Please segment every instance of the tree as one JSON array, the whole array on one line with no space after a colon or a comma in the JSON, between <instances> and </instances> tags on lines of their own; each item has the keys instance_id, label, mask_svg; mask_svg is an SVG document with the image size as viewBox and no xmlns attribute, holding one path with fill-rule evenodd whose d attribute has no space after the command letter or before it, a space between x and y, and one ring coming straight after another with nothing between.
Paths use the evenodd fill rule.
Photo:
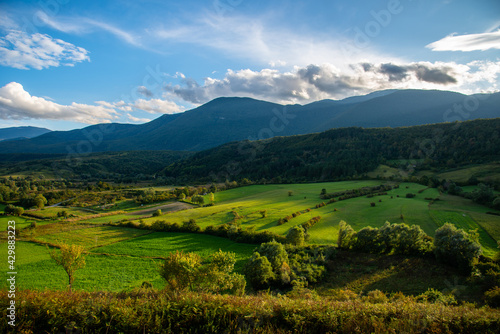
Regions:
<instances>
[{"instance_id":1,"label":"tree","mask_svg":"<svg viewBox=\"0 0 500 334\"><path fill-rule=\"evenodd\" d=\"M476 189L471 193L471 198L476 202L480 204L484 204L488 205L493 202L495 196L492 188L482 183L480 183Z\"/></svg>"},{"instance_id":2,"label":"tree","mask_svg":"<svg viewBox=\"0 0 500 334\"><path fill-rule=\"evenodd\" d=\"M160 274L166 281L169 288L173 291L181 291L186 290L202 292L202 291L216 293L228 292L235 293L240 295L244 293L246 283L243 276L233 272L236 259L235 254L230 252L223 252L220 250L204 259L195 253L185 253L177 251L169 255L163 264L161 264L159 270Z\"/></svg>"},{"instance_id":3,"label":"tree","mask_svg":"<svg viewBox=\"0 0 500 334\"><path fill-rule=\"evenodd\" d=\"M302 226L298 225L293 227L292 227L288 232L286 236L287 242L288 242L293 245L297 246L301 246L304 244L305 240L305 236L304 229Z\"/></svg>"},{"instance_id":4,"label":"tree","mask_svg":"<svg viewBox=\"0 0 500 334\"><path fill-rule=\"evenodd\" d=\"M10 214L18 216L21 216L24 212L24 208L22 207L18 207L11 204L10 204L5 207L4 211L6 214Z\"/></svg>"},{"instance_id":5,"label":"tree","mask_svg":"<svg viewBox=\"0 0 500 334\"><path fill-rule=\"evenodd\" d=\"M74 275L75 271L84 267L85 263L84 246L62 244L60 248L60 252L58 253L54 250L50 252L50 255L53 260L65 270L68 276L69 284L69 290L72 291L72 286L74 279Z\"/></svg>"},{"instance_id":6,"label":"tree","mask_svg":"<svg viewBox=\"0 0 500 334\"><path fill-rule=\"evenodd\" d=\"M274 272L278 272L284 262L288 262L288 255L284 246L284 245L273 240L273 241L261 244L258 250L258 252L267 258L271 264Z\"/></svg>"},{"instance_id":7,"label":"tree","mask_svg":"<svg viewBox=\"0 0 500 334\"><path fill-rule=\"evenodd\" d=\"M180 193L177 197L177 199L183 201L181 200L185 200L186 196L185 193Z\"/></svg>"},{"instance_id":8,"label":"tree","mask_svg":"<svg viewBox=\"0 0 500 334\"><path fill-rule=\"evenodd\" d=\"M275 279L275 275L271 264L266 256L261 256L259 252L254 252L252 256L246 265L244 269L245 274L248 280L253 287L257 289L266 287Z\"/></svg>"},{"instance_id":9,"label":"tree","mask_svg":"<svg viewBox=\"0 0 500 334\"><path fill-rule=\"evenodd\" d=\"M344 221L342 220L339 224L339 230L337 244L339 249L348 249L352 247L353 243L355 240L356 233L352 227Z\"/></svg>"},{"instance_id":10,"label":"tree","mask_svg":"<svg viewBox=\"0 0 500 334\"><path fill-rule=\"evenodd\" d=\"M192 202L195 203L199 204L200 205L204 204L205 199L204 198L204 197L200 195L197 195L192 197Z\"/></svg>"},{"instance_id":11,"label":"tree","mask_svg":"<svg viewBox=\"0 0 500 334\"><path fill-rule=\"evenodd\" d=\"M212 192L210 192L209 195L209 199L210 203L214 203L215 199L214 193Z\"/></svg>"},{"instance_id":12,"label":"tree","mask_svg":"<svg viewBox=\"0 0 500 334\"><path fill-rule=\"evenodd\" d=\"M201 265L201 257L195 253L186 253L177 251L174 253L170 253L163 264L160 265L159 272L162 278L166 280L167 285L174 291L179 291L187 289L194 290L198 267Z\"/></svg>"},{"instance_id":13,"label":"tree","mask_svg":"<svg viewBox=\"0 0 500 334\"><path fill-rule=\"evenodd\" d=\"M262 218L266 218L267 216L267 210L262 210L260 211L259 211L262 217Z\"/></svg>"},{"instance_id":14,"label":"tree","mask_svg":"<svg viewBox=\"0 0 500 334\"><path fill-rule=\"evenodd\" d=\"M197 224L195 220L193 219L188 220L190 221L184 222L183 221L182 227L181 227L183 231L193 233L199 232L201 229Z\"/></svg>"},{"instance_id":15,"label":"tree","mask_svg":"<svg viewBox=\"0 0 500 334\"><path fill-rule=\"evenodd\" d=\"M469 274L482 252L477 232L473 231L466 232L462 229L458 229L452 224L446 223L436 231L434 239L434 253L437 259L441 262L454 265L464 272Z\"/></svg>"},{"instance_id":16,"label":"tree","mask_svg":"<svg viewBox=\"0 0 500 334\"><path fill-rule=\"evenodd\" d=\"M37 194L34 199L35 204L39 210L43 208L46 203L47 205L47 199L41 194Z\"/></svg>"},{"instance_id":17,"label":"tree","mask_svg":"<svg viewBox=\"0 0 500 334\"><path fill-rule=\"evenodd\" d=\"M157 209L152 215L154 217L158 217L162 215L162 213L161 209Z\"/></svg>"}]
</instances>

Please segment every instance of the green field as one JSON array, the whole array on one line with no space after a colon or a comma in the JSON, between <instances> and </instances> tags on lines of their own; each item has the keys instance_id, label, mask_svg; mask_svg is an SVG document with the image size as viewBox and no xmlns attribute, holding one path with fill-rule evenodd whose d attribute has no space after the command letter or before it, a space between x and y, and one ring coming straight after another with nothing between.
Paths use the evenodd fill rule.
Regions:
<instances>
[{"instance_id":1,"label":"green field","mask_svg":"<svg viewBox=\"0 0 500 334\"><path fill-rule=\"evenodd\" d=\"M484 164L477 166L472 166L470 167L457 169L453 171L448 171L443 173L437 174L438 178L452 180L456 182L467 182L472 176L476 177L479 181L484 182L491 182L500 181L500 163L491 163L489 164Z\"/></svg>"},{"instance_id":2,"label":"green field","mask_svg":"<svg viewBox=\"0 0 500 334\"><path fill-rule=\"evenodd\" d=\"M236 222L245 228L253 228L258 231L268 230L278 234L286 234L290 227L303 223L316 216L321 216L322 220L309 230L310 238L309 242L318 244L336 243L338 224L343 219L356 230L367 226L378 227L388 221L392 223L406 223L412 225L420 225L427 234L433 236L436 229L446 222L456 222L457 226L466 230L478 229L485 254L491 256L498 250L496 242L500 237L498 230L498 217L485 213L494 210L474 203L461 197L442 194L436 189L413 183L402 183L398 189L390 190L388 194L371 198L361 197L340 201L315 209L316 204L323 202L319 195L323 188L330 192L378 185L385 181L349 181L330 183L275 185L257 185L233 189L215 194L215 206L195 208L166 214L160 217L143 219L145 223L151 224L158 219L181 224L193 218L203 228L208 226L232 222ZM278 227L278 220L299 211L304 213ZM110 221L117 221L125 216L121 215L117 217L105 217L88 221L94 223L100 223ZM263 218L258 211L267 210L267 217ZM417 194L414 198L406 198L407 193ZM466 222L460 219L464 214L469 218ZM440 199L433 203L425 198ZM371 207L370 202L375 202L375 207ZM292 190L292 196L287 195ZM305 211L309 208L310 212Z\"/></svg>"},{"instance_id":3,"label":"green field","mask_svg":"<svg viewBox=\"0 0 500 334\"><path fill-rule=\"evenodd\" d=\"M181 250L187 252L195 252L203 256L207 256L219 250L235 252L237 261L236 270L240 271L243 265L251 254L256 245L238 244L223 238L204 235L158 232L146 235L149 231L116 227L96 227L90 228L75 229L70 232L65 232L45 235L39 238L45 241L58 241L63 240L67 243L84 245L88 248L94 247L95 243L109 245L93 249L86 259L86 267L76 272L74 289L93 291L98 290L115 291L128 290L140 286L143 281L149 281L157 288L164 288L164 282L158 274L157 268L161 261L158 257L164 257L176 250ZM45 246L31 242L17 241L16 246L16 257L17 285L18 289L65 289L67 285L67 274L50 258L49 249ZM7 273L7 243L0 244L1 260L0 269L3 273ZM6 287L6 280L2 280L0 288ZM100 234L97 240L93 238Z\"/></svg>"},{"instance_id":4,"label":"green field","mask_svg":"<svg viewBox=\"0 0 500 334\"><path fill-rule=\"evenodd\" d=\"M212 225L235 222L244 228L252 228L258 231L268 230L283 235L292 227L317 216L323 217L318 224L309 229L310 243L321 244L336 244L339 221L344 220L357 230L367 226L378 227L387 222L396 223L419 224L426 233L432 236L437 228L446 222L450 222L466 230L477 229L485 255L491 256L498 251L496 241L500 240L500 217L486 213L493 210L461 197L441 194L435 189L412 183L402 183L398 189L390 190L388 194L369 198L365 196L335 202L317 209L316 205L324 201L319 196L323 188L330 192L378 185L385 181L350 181L326 183L246 186L216 193L214 206L192 208L165 214L160 217L143 219L147 225L158 219L181 223L193 218L203 228ZM135 223L142 216L128 212L74 223L62 222L37 222L37 228L23 230L17 243L16 256L19 288L62 289L66 287L66 273L49 258L49 251L44 244L57 245L64 243L82 245L88 250L87 266L76 274L75 289L120 291L140 286L143 281L150 281L157 289L165 285L157 273L158 262L169 253L178 250L198 253L203 257L219 250L235 252L237 257L236 269L240 271L256 245L241 244L222 238L200 234L155 232L148 230L101 225L110 221L117 222L125 218L136 218ZM390 281L389 277L397 274L398 270L380 268L375 272L352 280L350 287L356 289L368 286L379 288ZM29 219L15 217L17 230L30 226ZM2 256L1 271L6 272L6 242L0 245ZM296 212L302 213L279 227L277 221ZM8 223L13 217L0 217L0 227L4 232ZM125 201L122 207L137 211L131 202ZM409 292L424 289L413 285L405 289ZM402 279L393 289L410 284ZM149 209L166 204L161 203L143 207ZM407 193L417 194L414 198L406 198ZM339 281L332 279L330 283L335 287ZM266 210L267 218L261 215L261 210ZM439 199L431 202L428 198Z\"/></svg>"}]
</instances>

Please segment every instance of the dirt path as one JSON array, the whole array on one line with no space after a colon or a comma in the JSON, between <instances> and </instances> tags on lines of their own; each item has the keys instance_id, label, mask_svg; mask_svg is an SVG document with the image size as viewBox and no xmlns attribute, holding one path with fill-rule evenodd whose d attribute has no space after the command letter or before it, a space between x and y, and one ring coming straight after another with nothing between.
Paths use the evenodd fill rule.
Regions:
<instances>
[{"instance_id":1,"label":"dirt path","mask_svg":"<svg viewBox=\"0 0 500 334\"><path fill-rule=\"evenodd\" d=\"M163 212L161 213L180 211L180 210L189 209L190 209L196 206L188 204L187 203L179 202L173 202L175 203L171 203L163 205L153 207L138 211L130 212L131 215L145 216L153 213L157 210L159 209Z\"/></svg>"}]
</instances>

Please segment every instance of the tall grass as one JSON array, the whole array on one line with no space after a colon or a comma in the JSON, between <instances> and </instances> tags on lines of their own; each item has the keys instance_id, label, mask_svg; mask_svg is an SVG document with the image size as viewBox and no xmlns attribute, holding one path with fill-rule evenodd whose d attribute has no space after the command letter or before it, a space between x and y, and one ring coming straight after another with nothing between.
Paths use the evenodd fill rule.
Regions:
<instances>
[{"instance_id":1,"label":"tall grass","mask_svg":"<svg viewBox=\"0 0 500 334\"><path fill-rule=\"evenodd\" d=\"M17 294L16 331L26 333L53 333L66 332L91 333L293 333L419 333L427 332L438 333L500 333L500 311L486 307L478 309L471 305L449 306L439 303L417 302L412 298L399 295L395 298L379 298L374 294L362 299L351 299L342 301L319 297L293 299L285 296L272 296L268 295L240 297L221 295L185 293L169 295L165 293L145 289L127 293L91 293L83 292L73 293L48 291L42 292L22 291ZM7 291L0 291L0 305L8 305ZM6 333L10 329L6 321L1 321L0 331ZM2 307L0 314L6 320L6 307Z\"/></svg>"}]
</instances>

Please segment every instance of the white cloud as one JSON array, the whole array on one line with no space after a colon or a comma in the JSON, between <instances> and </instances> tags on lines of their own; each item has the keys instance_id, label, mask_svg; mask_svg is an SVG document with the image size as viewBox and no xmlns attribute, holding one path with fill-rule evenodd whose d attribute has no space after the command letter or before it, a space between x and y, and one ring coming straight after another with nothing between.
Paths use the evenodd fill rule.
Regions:
<instances>
[{"instance_id":1,"label":"white cloud","mask_svg":"<svg viewBox=\"0 0 500 334\"><path fill-rule=\"evenodd\" d=\"M465 52L470 51L483 51L491 49L500 49L500 29L496 31L476 34L460 35L453 34L426 46L433 51L461 51Z\"/></svg>"},{"instance_id":2,"label":"white cloud","mask_svg":"<svg viewBox=\"0 0 500 334\"><path fill-rule=\"evenodd\" d=\"M500 62L494 62L477 61L465 65L461 64L440 62L388 63L361 63L350 65L348 70L341 69L331 64L313 65L302 67L295 67L293 71L282 72L276 69L265 69L258 71L253 71L248 69L236 71L228 70L223 79L206 78L202 84L198 84L195 80L183 77L181 85L167 85L166 90L172 95L194 104L201 104L221 96L243 96L281 103L306 103L318 100L330 98L339 99L354 95L385 89L444 89L467 93L483 91L483 86L487 90L498 90L497 84L500 73Z\"/></svg>"},{"instance_id":3,"label":"white cloud","mask_svg":"<svg viewBox=\"0 0 500 334\"><path fill-rule=\"evenodd\" d=\"M128 105L131 107L148 112L148 113L153 114L157 113L164 114L172 114L180 112L184 110L178 105L174 102L168 100L156 99L144 100L146 99L139 99Z\"/></svg>"},{"instance_id":4,"label":"white cloud","mask_svg":"<svg viewBox=\"0 0 500 334\"><path fill-rule=\"evenodd\" d=\"M84 61L89 60L88 53L85 49L59 39L55 39L48 35L37 33L30 35L20 31L12 30L5 36L0 38L0 65L21 69L27 69L32 68L40 70L48 67L69 66L74 66L74 64Z\"/></svg>"},{"instance_id":5,"label":"white cloud","mask_svg":"<svg viewBox=\"0 0 500 334\"><path fill-rule=\"evenodd\" d=\"M128 119L133 122L136 123L146 123L151 121L151 119L143 118L139 118L135 117L130 114L127 114Z\"/></svg>"},{"instance_id":6,"label":"white cloud","mask_svg":"<svg viewBox=\"0 0 500 334\"><path fill-rule=\"evenodd\" d=\"M76 103L74 102L70 105L61 105L41 97L31 96L20 83L12 82L0 88L0 118L7 120L40 119L65 120L89 124L108 123L112 120L117 118L117 112L112 108L102 105L91 105Z\"/></svg>"}]
</instances>

